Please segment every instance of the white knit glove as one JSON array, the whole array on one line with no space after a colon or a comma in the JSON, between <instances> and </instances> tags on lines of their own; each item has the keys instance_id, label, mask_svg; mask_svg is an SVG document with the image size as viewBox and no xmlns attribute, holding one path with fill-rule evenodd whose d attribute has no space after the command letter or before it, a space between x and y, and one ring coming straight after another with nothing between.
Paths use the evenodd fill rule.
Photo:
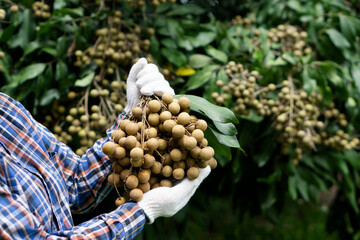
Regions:
<instances>
[{"instance_id":1,"label":"white knit glove","mask_svg":"<svg viewBox=\"0 0 360 240\"><path fill-rule=\"evenodd\" d=\"M149 191L145 193L142 200L138 202L139 206L141 207L148 218L149 219L149 223L153 223L155 219L161 216L168 217L172 216L185 206L196 190L204 179L208 176L211 170L209 166L205 168L200 170L199 177L193 180L186 178L182 180L176 185L170 188L168 187L159 187Z\"/></svg>"},{"instance_id":2,"label":"white knit glove","mask_svg":"<svg viewBox=\"0 0 360 240\"><path fill-rule=\"evenodd\" d=\"M140 97L142 95L150 96L154 94L161 96L165 93L170 93L174 95L174 90L170 86L168 82L160 72L157 66L153 64L148 64L146 58L141 58L133 65L130 71L129 75L127 79L127 104L124 111L127 113L133 108Z\"/></svg>"}]
</instances>

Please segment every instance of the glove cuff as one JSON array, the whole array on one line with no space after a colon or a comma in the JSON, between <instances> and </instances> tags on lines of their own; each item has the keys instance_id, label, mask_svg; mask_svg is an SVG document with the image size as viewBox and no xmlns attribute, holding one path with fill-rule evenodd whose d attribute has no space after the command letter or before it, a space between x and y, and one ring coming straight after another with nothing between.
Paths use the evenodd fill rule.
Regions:
<instances>
[{"instance_id":1,"label":"glove cuff","mask_svg":"<svg viewBox=\"0 0 360 240\"><path fill-rule=\"evenodd\" d=\"M139 205L143 210L145 214L149 221L148 223L151 224L153 223L155 219L159 217L164 211L160 209L159 210L159 206L157 203L147 202L139 201L141 202L138 202Z\"/></svg>"}]
</instances>

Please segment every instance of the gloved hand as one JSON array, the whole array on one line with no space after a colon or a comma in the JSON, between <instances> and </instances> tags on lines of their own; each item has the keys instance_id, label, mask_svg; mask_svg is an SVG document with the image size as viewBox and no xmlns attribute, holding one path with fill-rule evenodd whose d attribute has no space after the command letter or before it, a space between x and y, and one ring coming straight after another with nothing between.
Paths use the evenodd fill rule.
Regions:
<instances>
[{"instance_id":1,"label":"gloved hand","mask_svg":"<svg viewBox=\"0 0 360 240\"><path fill-rule=\"evenodd\" d=\"M160 72L157 66L153 64L148 64L146 58L141 58L133 65L130 71L129 75L127 79L127 104L124 110L127 113L133 108L140 97L142 95L150 96L154 94L161 96L165 93L170 93L174 96L174 90L170 86L168 82Z\"/></svg>"},{"instance_id":2,"label":"gloved hand","mask_svg":"<svg viewBox=\"0 0 360 240\"><path fill-rule=\"evenodd\" d=\"M168 187L159 187L149 191L145 193L142 200L138 202L139 206L142 208L149 220L149 223L153 223L155 219L161 216L167 217L172 216L185 206L196 190L204 179L209 175L211 169L208 165L205 169L200 169L199 177L193 180L186 178L182 180L176 185L170 188Z\"/></svg>"}]
</instances>

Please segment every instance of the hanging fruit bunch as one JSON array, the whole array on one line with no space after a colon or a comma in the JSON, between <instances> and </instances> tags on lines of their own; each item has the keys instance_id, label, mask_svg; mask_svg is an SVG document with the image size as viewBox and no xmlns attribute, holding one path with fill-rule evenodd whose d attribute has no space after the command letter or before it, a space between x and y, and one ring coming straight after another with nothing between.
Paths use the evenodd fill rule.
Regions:
<instances>
[{"instance_id":1,"label":"hanging fruit bunch","mask_svg":"<svg viewBox=\"0 0 360 240\"><path fill-rule=\"evenodd\" d=\"M108 182L118 190L119 197L116 201L117 207L130 199L137 202L141 200L145 192L160 186L171 187L175 181L180 180L186 177L191 180L196 179L199 175L199 168L204 168L209 165L213 168L217 167L217 162L214 158L214 149L208 145L208 141L204 136L204 132L207 127L207 122L190 114L190 100L186 97L182 97L177 100L170 94L164 94L160 100L157 96L147 97L143 96L133 109L128 119L122 121L118 129L114 130L111 136L111 141L107 142L103 147L103 152L113 161L112 172L108 177ZM118 187L122 188L123 196L122 198Z\"/></svg>"}]
</instances>

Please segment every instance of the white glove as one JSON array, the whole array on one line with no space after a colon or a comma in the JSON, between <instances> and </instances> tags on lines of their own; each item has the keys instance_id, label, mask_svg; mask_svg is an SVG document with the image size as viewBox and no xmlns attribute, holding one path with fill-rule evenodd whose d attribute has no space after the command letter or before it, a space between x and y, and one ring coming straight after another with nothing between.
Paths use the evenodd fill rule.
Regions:
<instances>
[{"instance_id":1,"label":"white glove","mask_svg":"<svg viewBox=\"0 0 360 240\"><path fill-rule=\"evenodd\" d=\"M133 108L140 97L142 95L150 96L154 94L161 96L165 93L170 93L174 96L174 90L170 87L169 83L159 71L158 67L153 64L148 64L146 58L141 58L133 65L130 71L129 75L127 79L127 104L124 111L127 113Z\"/></svg>"},{"instance_id":2,"label":"white glove","mask_svg":"<svg viewBox=\"0 0 360 240\"><path fill-rule=\"evenodd\" d=\"M208 165L205 169L200 169L200 173L197 179L191 180L187 178L184 179L176 185L170 188L168 187L159 187L149 191L145 193L142 200L138 202L139 206L141 207L148 218L149 219L149 223L153 223L155 219L161 216L167 217L172 216L185 206L203 180L209 175L211 169Z\"/></svg>"}]
</instances>

